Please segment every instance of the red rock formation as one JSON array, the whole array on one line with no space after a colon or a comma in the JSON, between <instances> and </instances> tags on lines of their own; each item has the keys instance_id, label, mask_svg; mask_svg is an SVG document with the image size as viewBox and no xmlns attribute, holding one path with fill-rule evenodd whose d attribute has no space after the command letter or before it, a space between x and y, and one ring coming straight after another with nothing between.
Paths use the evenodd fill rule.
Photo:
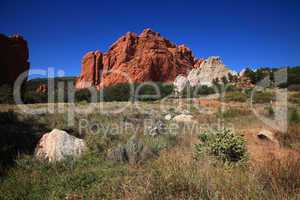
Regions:
<instances>
[{"instance_id":1,"label":"red rock formation","mask_svg":"<svg viewBox=\"0 0 300 200\"><path fill-rule=\"evenodd\" d=\"M199 59L195 60L195 63L193 67L196 68L200 67L202 63L206 62L205 61L205 59Z\"/></svg>"},{"instance_id":2,"label":"red rock formation","mask_svg":"<svg viewBox=\"0 0 300 200\"><path fill-rule=\"evenodd\" d=\"M41 84L41 86L40 84L36 90L37 93L41 93L44 94L48 92L48 88L47 84Z\"/></svg>"},{"instance_id":3,"label":"red rock formation","mask_svg":"<svg viewBox=\"0 0 300 200\"><path fill-rule=\"evenodd\" d=\"M90 52L84 56L82 64L82 69L80 77L76 80L76 88L80 89L92 86L97 86L99 89L105 87L118 83L131 82L157 81L164 82L171 82L180 74L186 75L188 71L192 69L196 61L190 49L183 45L176 45L172 43L155 32L149 29L145 29L139 36L130 32L118 39L103 56L103 63L102 60L102 55L99 51L99 60L96 59L95 53ZM103 69L102 74L100 71Z\"/></svg>"},{"instance_id":4,"label":"red rock formation","mask_svg":"<svg viewBox=\"0 0 300 200\"><path fill-rule=\"evenodd\" d=\"M101 71L103 67L102 58L103 56L101 52L99 51L91 52L93 51L86 53L82 60L82 67L80 77L76 80L75 87L78 89L88 88L89 87L98 85L100 82L100 71Z\"/></svg>"},{"instance_id":5,"label":"red rock formation","mask_svg":"<svg viewBox=\"0 0 300 200\"><path fill-rule=\"evenodd\" d=\"M29 70L29 61L28 63L29 53L27 43L23 38L23 37L19 35L11 36L13 37L8 37L2 34L0 34L0 85L5 84L13 84L20 74L28 70Z\"/></svg>"}]
</instances>

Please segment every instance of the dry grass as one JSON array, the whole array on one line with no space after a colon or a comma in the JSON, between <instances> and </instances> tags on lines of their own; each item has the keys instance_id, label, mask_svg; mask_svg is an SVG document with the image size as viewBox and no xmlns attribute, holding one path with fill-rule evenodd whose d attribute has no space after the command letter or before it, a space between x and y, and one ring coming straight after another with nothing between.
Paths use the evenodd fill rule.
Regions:
<instances>
[{"instance_id":1,"label":"dry grass","mask_svg":"<svg viewBox=\"0 0 300 200\"><path fill-rule=\"evenodd\" d=\"M296 198L300 196L300 156L293 154L289 154L280 159L273 157L269 158L264 162L260 164L258 168L256 166L256 175L261 184L263 185L264 189L269 191L275 196L279 197L282 199L289 199L290 194L294 194Z\"/></svg>"},{"instance_id":2,"label":"dry grass","mask_svg":"<svg viewBox=\"0 0 300 200\"><path fill-rule=\"evenodd\" d=\"M287 132L282 133L280 132L277 133L277 136L281 144L286 147L297 149L299 148L300 151L300 124L290 124L288 127L288 128Z\"/></svg>"},{"instance_id":3,"label":"dry grass","mask_svg":"<svg viewBox=\"0 0 300 200\"><path fill-rule=\"evenodd\" d=\"M232 126L241 133L246 140L251 162L246 166L239 166L229 167L206 154L199 160L194 160L194 144L199 143L197 136L197 131L176 136L176 140L172 137L164 137L154 140L144 137L145 141L161 150L158 158L149 161L142 165L131 166L127 165L113 165L105 159L106 148L110 148L120 142L126 141L127 136L117 137L108 141L97 137L87 138L93 152L74 163L65 163L54 165L37 163L30 155L30 159L17 159L18 165L9 170L8 176L0 184L1 195L7 199L17 199L21 197L25 199L62 199L67 196L71 199L153 199L234 199L299 199L300 161L299 153L300 149L300 133L299 124L290 125L287 133L278 133L277 138L282 145L278 146L260 141L255 135L262 129L268 128L249 111L248 104L237 102L224 103L228 111L225 126ZM125 120L137 127L148 113L150 118L161 118L172 109L175 113L181 110L186 110L191 101L172 99L166 101L164 111L159 110L160 106L159 102L139 102L138 104L145 114L141 114L134 105L130 105L121 115L103 115L95 112L91 114L83 113L76 113L76 120L83 115L87 114L87 119L98 122L108 127L117 121ZM36 126L40 122L45 130L51 129L55 127L66 129L63 114L53 115L43 115L31 123ZM190 110L195 120L201 125L216 123L220 118L214 114L204 114L194 110ZM124 107L127 102L104 102L104 110L111 110ZM204 101L203 106L216 111L220 105L219 102ZM0 110L18 109L13 106L3 106ZM34 108L40 108L46 105L29 105ZM72 134L76 134L76 127L71 127ZM87 105L78 105L83 111ZM177 133L183 131L181 126ZM262 109L263 105L259 105L258 109ZM135 132L128 132L128 136Z\"/></svg>"}]
</instances>

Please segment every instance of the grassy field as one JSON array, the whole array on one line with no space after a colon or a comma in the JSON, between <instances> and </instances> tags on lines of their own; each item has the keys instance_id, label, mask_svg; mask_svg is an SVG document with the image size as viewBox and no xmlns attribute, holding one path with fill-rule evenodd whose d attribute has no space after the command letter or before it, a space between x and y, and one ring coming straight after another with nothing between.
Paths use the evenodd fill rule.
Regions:
<instances>
[{"instance_id":1,"label":"grassy field","mask_svg":"<svg viewBox=\"0 0 300 200\"><path fill-rule=\"evenodd\" d=\"M217 102L204 105L205 98L183 99L169 99L165 100L133 103L123 102L106 102L102 104L102 111L97 103L94 108L88 109L89 105L85 103L79 103L74 106L66 104L55 105L56 113L23 114L19 107L11 105L0 105L1 114L0 118L2 134L1 138L1 155L7 155L1 160L0 199L6 200L17 199L28 199L32 200L43 199L72 199L76 200L87 199L239 199L300 199L300 125L297 94L291 94L288 115L289 122L287 130L283 132L271 128L255 115L244 96L230 94L225 102ZM33 155L34 148L40 137L55 128L62 129L73 135L85 139L89 149L81 158L76 160L70 159L56 163L49 163L36 160ZM224 162L216 152L208 146L198 157L196 145L202 144L203 134L208 131L212 131L227 127L245 143L247 159L239 162ZM107 159L107 155L110 150L128 141L134 135L153 150L156 156L134 165L126 163L115 163ZM270 120L274 118L274 110L267 101L256 99L255 109L258 114ZM275 132L280 145L259 139L255 135L262 129L267 129ZM170 114L174 116L183 113L193 115L194 123L181 123L165 120L165 115ZM147 128L161 119L166 127L163 133L153 137L148 134ZM68 124L68 109L74 111L74 121L73 125ZM28 105L30 109L46 108L47 104ZM83 118L89 124L81 128ZM215 148L218 143L214 142L212 146Z\"/></svg>"}]
</instances>

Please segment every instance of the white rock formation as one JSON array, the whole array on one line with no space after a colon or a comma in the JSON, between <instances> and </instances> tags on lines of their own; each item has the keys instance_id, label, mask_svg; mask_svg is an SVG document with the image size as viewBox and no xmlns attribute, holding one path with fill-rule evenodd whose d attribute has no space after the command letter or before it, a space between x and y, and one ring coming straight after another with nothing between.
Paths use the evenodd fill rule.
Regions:
<instances>
[{"instance_id":1,"label":"white rock formation","mask_svg":"<svg viewBox=\"0 0 300 200\"><path fill-rule=\"evenodd\" d=\"M187 78L188 77L186 77L182 75L178 75L175 80L174 82L175 88L175 92L182 92L187 85L188 87L189 82Z\"/></svg>"},{"instance_id":2,"label":"white rock formation","mask_svg":"<svg viewBox=\"0 0 300 200\"><path fill-rule=\"evenodd\" d=\"M77 157L81 156L83 152L87 149L84 141L73 136L64 131L56 129L55 129L48 133L44 134L43 136L40 140L36 148L35 155L38 159L44 160L48 160L50 162L59 161L63 160L68 157Z\"/></svg>"},{"instance_id":3,"label":"white rock formation","mask_svg":"<svg viewBox=\"0 0 300 200\"><path fill-rule=\"evenodd\" d=\"M242 76L240 77L244 76L247 69L248 68L244 68L239 72L239 76Z\"/></svg>"},{"instance_id":4,"label":"white rock formation","mask_svg":"<svg viewBox=\"0 0 300 200\"><path fill-rule=\"evenodd\" d=\"M218 78L220 79L225 76L228 77L228 74L233 72L227 68L225 66L222 62L220 58L216 56L212 56L205 60L199 67L192 70L190 72L187 77L189 82L191 86L206 85L211 86L214 79Z\"/></svg>"}]
</instances>

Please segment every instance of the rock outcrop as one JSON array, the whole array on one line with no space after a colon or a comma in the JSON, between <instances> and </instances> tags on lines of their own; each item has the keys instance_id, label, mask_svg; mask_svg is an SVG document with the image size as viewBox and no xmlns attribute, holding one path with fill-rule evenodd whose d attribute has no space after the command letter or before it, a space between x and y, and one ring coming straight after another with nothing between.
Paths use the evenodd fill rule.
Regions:
<instances>
[{"instance_id":1,"label":"rock outcrop","mask_svg":"<svg viewBox=\"0 0 300 200\"><path fill-rule=\"evenodd\" d=\"M101 72L103 68L103 54L99 51L92 52L94 51L92 51L85 54L81 62L82 64L81 72L80 76L76 81L75 86L77 89L81 89L91 87L100 84Z\"/></svg>"},{"instance_id":2,"label":"rock outcrop","mask_svg":"<svg viewBox=\"0 0 300 200\"><path fill-rule=\"evenodd\" d=\"M135 136L132 136L128 141L126 145L121 145L114 149L112 149L108 152L107 159L116 163L127 163L127 162L132 165L145 162L146 160L151 158L155 156L155 154L153 150L142 142L142 141Z\"/></svg>"},{"instance_id":3,"label":"rock outcrop","mask_svg":"<svg viewBox=\"0 0 300 200\"><path fill-rule=\"evenodd\" d=\"M44 134L42 138L40 140L37 146L35 151L35 155L38 159L42 160L46 160L50 162L60 161L65 159L68 157L78 157L82 155L84 151L86 151L87 148L84 141L71 135L64 131L56 129L55 129L48 133Z\"/></svg>"},{"instance_id":4,"label":"rock outcrop","mask_svg":"<svg viewBox=\"0 0 300 200\"><path fill-rule=\"evenodd\" d=\"M21 73L25 72L25 71L29 70L29 61L28 63L29 56L29 52L26 40L24 40L22 36L18 35L13 35L15 36L8 37L2 34L0 34L0 85L5 84L7 84L12 85Z\"/></svg>"},{"instance_id":5,"label":"rock outcrop","mask_svg":"<svg viewBox=\"0 0 300 200\"><path fill-rule=\"evenodd\" d=\"M175 92L179 93L183 91L189 84L189 82L188 78L182 75L178 75L175 80L174 83L175 88Z\"/></svg>"},{"instance_id":6,"label":"rock outcrop","mask_svg":"<svg viewBox=\"0 0 300 200\"><path fill-rule=\"evenodd\" d=\"M258 134L257 132L257 136L260 140L264 140L269 141L273 143L277 146L279 146L280 145L278 140L276 138L274 133L268 130L262 129L264 130L261 130Z\"/></svg>"},{"instance_id":7,"label":"rock outcrop","mask_svg":"<svg viewBox=\"0 0 300 200\"><path fill-rule=\"evenodd\" d=\"M36 90L37 94L38 93L44 94L48 92L48 85L46 84L42 84L38 86Z\"/></svg>"},{"instance_id":8,"label":"rock outcrop","mask_svg":"<svg viewBox=\"0 0 300 200\"><path fill-rule=\"evenodd\" d=\"M225 66L219 57L213 56L200 63L199 67L198 67L190 71L187 77L187 78L189 82L190 86L207 85L209 86L212 85L214 79L220 79L225 76L226 77L228 77L228 74L235 74Z\"/></svg>"},{"instance_id":9,"label":"rock outcrop","mask_svg":"<svg viewBox=\"0 0 300 200\"><path fill-rule=\"evenodd\" d=\"M175 90L177 93L181 93L187 86L195 87L196 86L205 85L210 86L214 83L212 82L217 79L221 81L222 77L226 77L228 80L229 74L237 76L237 73L227 68L223 63L220 58L216 56L211 56L213 57L210 57L205 60L197 60L194 65L194 68L189 72L187 76L180 75L176 77L175 81L174 82Z\"/></svg>"},{"instance_id":10,"label":"rock outcrop","mask_svg":"<svg viewBox=\"0 0 300 200\"><path fill-rule=\"evenodd\" d=\"M99 89L118 83L133 82L158 81L161 82L173 82L179 74L187 75L188 72L193 68L195 64L201 62L194 58L191 50L184 45L176 45L150 29L146 29L139 35L130 32L118 39L109 49L106 53L102 54L99 52L90 52L84 56L82 63L82 69L80 77L76 80L76 88L79 89L95 86Z\"/></svg>"}]
</instances>

